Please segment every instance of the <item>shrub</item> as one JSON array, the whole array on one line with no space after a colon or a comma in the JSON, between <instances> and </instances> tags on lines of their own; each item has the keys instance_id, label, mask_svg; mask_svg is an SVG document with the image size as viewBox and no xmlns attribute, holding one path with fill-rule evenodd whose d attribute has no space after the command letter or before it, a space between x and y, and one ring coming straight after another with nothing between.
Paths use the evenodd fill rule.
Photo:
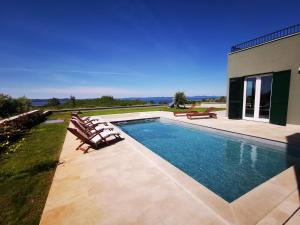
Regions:
<instances>
[{"instance_id":1,"label":"shrub","mask_svg":"<svg viewBox=\"0 0 300 225\"><path fill-rule=\"evenodd\" d=\"M102 96L101 98L87 99L75 99L75 97L71 96L66 102L59 105L56 104L58 103L53 104L53 98L50 100L47 100L52 102L49 105L49 103L45 106L40 107L36 107L36 108L43 109L57 109L76 108L84 108L101 107L122 106L143 105L147 104L147 102L145 101L140 100L136 99L116 99L111 96ZM58 102L58 99L54 100Z\"/></svg>"},{"instance_id":2,"label":"shrub","mask_svg":"<svg viewBox=\"0 0 300 225\"><path fill-rule=\"evenodd\" d=\"M139 100L137 99L133 100L119 99L115 99L111 96L102 96L98 101L101 106L127 106L138 105L142 105L146 104L146 101Z\"/></svg>"},{"instance_id":3,"label":"shrub","mask_svg":"<svg viewBox=\"0 0 300 225\"><path fill-rule=\"evenodd\" d=\"M181 92L179 91L175 93L174 100L175 104L179 109L180 105L184 105L188 102L186 96L184 92Z\"/></svg>"},{"instance_id":4,"label":"shrub","mask_svg":"<svg viewBox=\"0 0 300 225\"><path fill-rule=\"evenodd\" d=\"M12 120L8 120L0 124L0 153L7 152L13 152L17 150L20 146L20 143L16 143L16 141L20 140L23 136L30 128L44 120L44 118L41 112L39 111L36 112L24 115Z\"/></svg>"},{"instance_id":5,"label":"shrub","mask_svg":"<svg viewBox=\"0 0 300 225\"><path fill-rule=\"evenodd\" d=\"M113 106L115 102L115 99L111 96L102 96L99 100L100 105L111 106Z\"/></svg>"},{"instance_id":6,"label":"shrub","mask_svg":"<svg viewBox=\"0 0 300 225\"><path fill-rule=\"evenodd\" d=\"M0 117L5 118L9 116L13 115L17 113L17 103L11 96L4 94L0 94Z\"/></svg>"},{"instance_id":7,"label":"shrub","mask_svg":"<svg viewBox=\"0 0 300 225\"><path fill-rule=\"evenodd\" d=\"M75 96L72 96L71 94L70 98L70 102L72 106L75 106L76 104L76 100Z\"/></svg>"},{"instance_id":8,"label":"shrub","mask_svg":"<svg viewBox=\"0 0 300 225\"><path fill-rule=\"evenodd\" d=\"M11 145L12 147L12 143L13 143L20 138L25 131L18 127L15 127L14 125L7 122L3 123L5 124L1 124L0 129L0 153L2 153L8 150Z\"/></svg>"},{"instance_id":9,"label":"shrub","mask_svg":"<svg viewBox=\"0 0 300 225\"><path fill-rule=\"evenodd\" d=\"M51 106L56 106L60 105L60 102L58 98L52 97L54 98L48 99L48 104L46 105Z\"/></svg>"},{"instance_id":10,"label":"shrub","mask_svg":"<svg viewBox=\"0 0 300 225\"><path fill-rule=\"evenodd\" d=\"M27 112L31 109L32 105L32 104L31 100L24 96L22 97L21 97L17 99L16 99L18 107L18 113L22 113Z\"/></svg>"},{"instance_id":11,"label":"shrub","mask_svg":"<svg viewBox=\"0 0 300 225\"><path fill-rule=\"evenodd\" d=\"M216 102L222 102L222 103L226 102L226 97L225 96L221 96L214 101Z\"/></svg>"},{"instance_id":12,"label":"shrub","mask_svg":"<svg viewBox=\"0 0 300 225\"><path fill-rule=\"evenodd\" d=\"M31 100L27 98L24 96L17 99L13 99L11 96L4 94L0 94L0 118L5 118L11 116L29 111L31 108Z\"/></svg>"}]
</instances>

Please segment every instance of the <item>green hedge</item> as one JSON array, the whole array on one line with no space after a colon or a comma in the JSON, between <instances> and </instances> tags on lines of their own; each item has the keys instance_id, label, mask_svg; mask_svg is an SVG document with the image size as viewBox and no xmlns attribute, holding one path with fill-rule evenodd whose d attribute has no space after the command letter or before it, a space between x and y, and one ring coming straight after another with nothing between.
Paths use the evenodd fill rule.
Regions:
<instances>
[{"instance_id":1,"label":"green hedge","mask_svg":"<svg viewBox=\"0 0 300 225\"><path fill-rule=\"evenodd\" d=\"M41 111L37 110L28 113L22 114L11 119L7 119L3 122L0 123L0 153L8 152L17 150L18 146L14 145L14 143L18 140L20 140L23 136L30 128L44 120L44 117Z\"/></svg>"}]
</instances>

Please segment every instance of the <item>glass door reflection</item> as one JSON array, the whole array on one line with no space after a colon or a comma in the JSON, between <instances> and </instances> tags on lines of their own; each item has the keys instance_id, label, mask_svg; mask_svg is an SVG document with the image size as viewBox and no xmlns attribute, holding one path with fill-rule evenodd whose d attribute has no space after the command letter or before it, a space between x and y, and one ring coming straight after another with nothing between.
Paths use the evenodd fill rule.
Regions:
<instances>
[{"instance_id":1,"label":"glass door reflection","mask_svg":"<svg viewBox=\"0 0 300 225\"><path fill-rule=\"evenodd\" d=\"M246 99L245 112L245 116L248 117L254 117L255 104L255 100L256 82L256 77L252 77L254 78L247 78L246 83Z\"/></svg>"},{"instance_id":2,"label":"glass door reflection","mask_svg":"<svg viewBox=\"0 0 300 225\"><path fill-rule=\"evenodd\" d=\"M261 79L261 85L260 98L259 117L259 118L264 119L269 119L270 111L271 96L272 82L272 76L262 76Z\"/></svg>"}]
</instances>

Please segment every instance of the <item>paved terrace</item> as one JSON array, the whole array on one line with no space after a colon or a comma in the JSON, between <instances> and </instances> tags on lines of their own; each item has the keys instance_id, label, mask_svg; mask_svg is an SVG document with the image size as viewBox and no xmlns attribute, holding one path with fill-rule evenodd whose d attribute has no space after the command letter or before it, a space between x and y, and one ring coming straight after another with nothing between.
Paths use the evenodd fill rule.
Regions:
<instances>
[{"instance_id":1,"label":"paved terrace","mask_svg":"<svg viewBox=\"0 0 300 225\"><path fill-rule=\"evenodd\" d=\"M300 224L300 214L298 210L300 205L298 186L295 172L295 168L291 167L231 203L227 202L160 157L127 135L122 132L123 141L118 142L99 150L90 150L88 154L84 154L80 151L74 151L79 143L68 131L60 158L64 163L57 168L40 224L118 224L181 225L206 224ZM229 120L221 116L217 119L202 119L188 120L184 117L173 117L172 113L166 112L149 112L145 113L135 113L101 116L108 121L115 121L156 117L164 117L200 125L241 133L284 142L296 141L300 131L300 126L289 125L285 127L262 123L238 120Z\"/></svg>"}]
</instances>

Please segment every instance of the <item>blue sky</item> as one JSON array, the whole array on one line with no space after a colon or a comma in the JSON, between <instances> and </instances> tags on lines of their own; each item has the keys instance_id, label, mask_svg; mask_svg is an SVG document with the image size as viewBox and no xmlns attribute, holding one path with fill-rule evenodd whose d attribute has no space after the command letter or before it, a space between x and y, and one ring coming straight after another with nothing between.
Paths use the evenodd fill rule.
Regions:
<instances>
[{"instance_id":1,"label":"blue sky","mask_svg":"<svg viewBox=\"0 0 300 225\"><path fill-rule=\"evenodd\" d=\"M224 95L226 91L226 72L227 56L230 46L282 28L299 23L299 15L300 1L236 1L189 1L145 0L128 1L124 0L90 1L52 1L11 1L1 2L0 17L0 91L16 97L25 95L31 98L66 97L74 95L78 98L99 97L103 95L111 95L118 97L172 96L176 90L182 90L188 95Z\"/></svg>"}]
</instances>

